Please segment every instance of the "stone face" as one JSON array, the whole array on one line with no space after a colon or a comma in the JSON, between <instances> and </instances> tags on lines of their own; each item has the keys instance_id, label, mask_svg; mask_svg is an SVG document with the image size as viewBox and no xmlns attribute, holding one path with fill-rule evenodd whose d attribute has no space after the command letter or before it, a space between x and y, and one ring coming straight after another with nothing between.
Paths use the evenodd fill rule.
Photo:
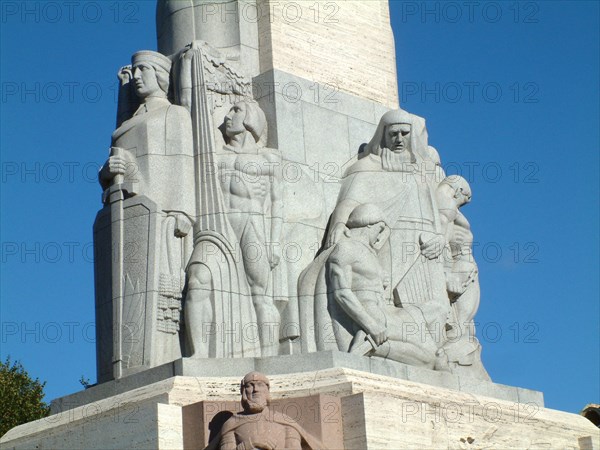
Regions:
<instances>
[{"instance_id":1,"label":"stone face","mask_svg":"<svg viewBox=\"0 0 600 450\"><path fill-rule=\"evenodd\" d=\"M282 412L272 404L270 394L270 382L266 376L258 372L250 372L242 379L240 389L242 397L241 402L244 411L229 413L230 417L222 423L222 419L216 418L217 414L204 416L202 421L210 430L210 442L207 449L243 448L302 449L318 449L323 448L323 444L309 432L303 428L297 419L293 418ZM301 405L288 401L285 405L285 410L294 408L297 418L301 418L303 411L305 415L304 422L309 423L306 417L309 412L305 405ZM321 404L313 416L313 422L321 423ZM334 418L340 423L339 402L337 402L337 414L333 414ZM337 430L337 442L341 444L341 426ZM334 435L331 441L335 441Z\"/></svg>"}]
</instances>

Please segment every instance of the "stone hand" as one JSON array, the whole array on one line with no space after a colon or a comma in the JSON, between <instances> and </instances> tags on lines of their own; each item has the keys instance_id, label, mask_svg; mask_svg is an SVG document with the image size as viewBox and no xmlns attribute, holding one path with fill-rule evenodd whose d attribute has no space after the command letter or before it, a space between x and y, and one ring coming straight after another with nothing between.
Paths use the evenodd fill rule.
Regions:
<instances>
[{"instance_id":1,"label":"stone hand","mask_svg":"<svg viewBox=\"0 0 600 450\"><path fill-rule=\"evenodd\" d=\"M131 66L123 66L119 71L117 75L120 81L121 86L122 86L130 82L133 77Z\"/></svg>"},{"instance_id":2,"label":"stone hand","mask_svg":"<svg viewBox=\"0 0 600 450\"><path fill-rule=\"evenodd\" d=\"M111 176L119 175L123 175L125 174L128 162L120 156L110 156L107 162L108 170Z\"/></svg>"},{"instance_id":3,"label":"stone hand","mask_svg":"<svg viewBox=\"0 0 600 450\"><path fill-rule=\"evenodd\" d=\"M329 248L338 243L342 238L347 228L344 223L338 221L332 228L327 239L326 244L326 248Z\"/></svg>"},{"instance_id":4,"label":"stone hand","mask_svg":"<svg viewBox=\"0 0 600 450\"><path fill-rule=\"evenodd\" d=\"M188 235L192 227L191 221L183 214L168 214L174 216L176 221L175 226L174 233L177 238L182 238Z\"/></svg>"},{"instance_id":5,"label":"stone hand","mask_svg":"<svg viewBox=\"0 0 600 450\"><path fill-rule=\"evenodd\" d=\"M379 346L381 345L388 340L388 333L386 328L377 328L377 329L371 331L369 334L375 343Z\"/></svg>"},{"instance_id":6,"label":"stone hand","mask_svg":"<svg viewBox=\"0 0 600 450\"><path fill-rule=\"evenodd\" d=\"M443 235L428 235L427 238L434 236L424 242L424 237L423 233L420 237L421 245L420 243L420 248L422 255L429 259L434 259L441 255L442 252L446 243L445 239Z\"/></svg>"},{"instance_id":7,"label":"stone hand","mask_svg":"<svg viewBox=\"0 0 600 450\"><path fill-rule=\"evenodd\" d=\"M184 52L183 57L184 59L189 61L193 58L195 51L201 50L203 46L203 41L194 40L188 47L186 51Z\"/></svg>"},{"instance_id":8,"label":"stone hand","mask_svg":"<svg viewBox=\"0 0 600 450\"><path fill-rule=\"evenodd\" d=\"M273 269L279 265L281 258L281 251L279 245L275 244L276 245L272 245L269 258L270 268Z\"/></svg>"}]
</instances>

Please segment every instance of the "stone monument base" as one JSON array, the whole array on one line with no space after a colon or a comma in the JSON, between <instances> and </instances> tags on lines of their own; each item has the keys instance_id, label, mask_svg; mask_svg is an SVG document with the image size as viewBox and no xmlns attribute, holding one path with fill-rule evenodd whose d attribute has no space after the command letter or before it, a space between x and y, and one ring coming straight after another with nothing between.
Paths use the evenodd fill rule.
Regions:
<instances>
[{"instance_id":1,"label":"stone monument base","mask_svg":"<svg viewBox=\"0 0 600 450\"><path fill-rule=\"evenodd\" d=\"M535 404L500 399L373 373L344 368L330 368L316 371L270 375L273 409L279 409L300 423L304 428L331 448L359 449L466 448L547 448L600 449L599 431L591 422L579 415L544 408ZM121 448L142 449L203 448L214 428L212 419L222 411L238 411L240 376L208 377L175 376L98 400L58 412L49 417L13 428L0 441L2 449L45 448Z\"/></svg>"},{"instance_id":2,"label":"stone monument base","mask_svg":"<svg viewBox=\"0 0 600 450\"><path fill-rule=\"evenodd\" d=\"M206 378L230 377L239 380L247 373L253 371L261 372L269 376L305 373L319 374L334 368L342 368L416 382L463 392L469 394L495 398L516 403L533 404L538 407L544 407L543 394L540 392L471 378L417 367L379 358L371 358L340 351L323 351L314 353L267 357L245 358L213 358L209 359L197 358L182 358L167 364L149 369L115 380L97 384L83 391L53 400L51 406L51 413L57 413L88 404L176 376Z\"/></svg>"}]
</instances>

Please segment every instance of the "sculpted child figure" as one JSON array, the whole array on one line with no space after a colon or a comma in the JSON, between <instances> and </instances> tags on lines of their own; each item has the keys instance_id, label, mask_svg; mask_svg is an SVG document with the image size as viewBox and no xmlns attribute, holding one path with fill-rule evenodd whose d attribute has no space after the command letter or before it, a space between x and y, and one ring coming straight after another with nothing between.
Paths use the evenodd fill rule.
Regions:
<instances>
[{"instance_id":1,"label":"sculpted child figure","mask_svg":"<svg viewBox=\"0 0 600 450\"><path fill-rule=\"evenodd\" d=\"M471 188L465 179L456 175L445 177L438 187L436 195L442 225L450 251L449 257L445 258L447 287L452 307L453 319L451 323L451 328L448 332L448 341L444 348L447 355L452 372L482 379L490 380L489 376L481 361L481 346L475 335L475 327L474 318L480 304L480 290L478 276L478 268L472 254L473 236L469 222L459 209L471 201Z\"/></svg>"}]
</instances>

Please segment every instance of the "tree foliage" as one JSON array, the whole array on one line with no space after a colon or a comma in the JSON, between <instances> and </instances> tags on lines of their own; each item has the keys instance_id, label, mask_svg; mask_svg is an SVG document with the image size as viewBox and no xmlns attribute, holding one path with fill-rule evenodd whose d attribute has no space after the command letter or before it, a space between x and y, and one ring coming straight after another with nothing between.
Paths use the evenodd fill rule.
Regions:
<instances>
[{"instance_id":1,"label":"tree foliage","mask_svg":"<svg viewBox=\"0 0 600 450\"><path fill-rule=\"evenodd\" d=\"M0 361L0 436L4 435L8 430L18 425L48 416L50 408L43 400L44 396L43 389L46 383L42 383L37 379L33 380L26 371L20 362L16 361L12 364L8 356L5 362Z\"/></svg>"}]
</instances>

